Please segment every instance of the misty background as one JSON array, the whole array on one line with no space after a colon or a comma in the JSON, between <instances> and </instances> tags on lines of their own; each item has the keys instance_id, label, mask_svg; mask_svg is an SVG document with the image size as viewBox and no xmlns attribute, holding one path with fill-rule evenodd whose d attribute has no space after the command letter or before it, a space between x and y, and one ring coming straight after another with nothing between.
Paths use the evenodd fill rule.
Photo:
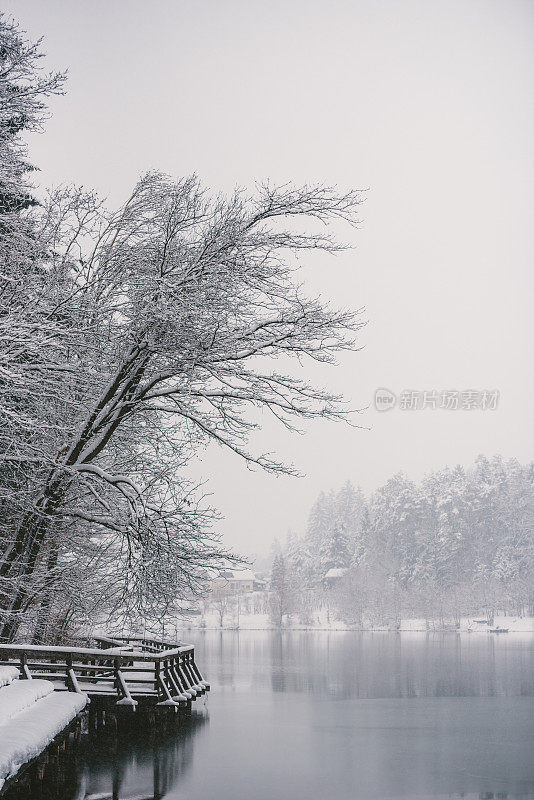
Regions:
<instances>
[{"instance_id":1,"label":"misty background","mask_svg":"<svg viewBox=\"0 0 534 800\"><path fill-rule=\"evenodd\" d=\"M41 168L33 180L43 186L66 182L93 187L115 205L126 197L137 177L149 167L180 176L195 172L215 192L261 180L334 183L367 190L359 229L340 232L355 247L334 258L322 255L301 267L309 290L345 307L364 308L368 324L360 338L361 351L344 356L338 369L316 366L309 377L344 393L353 408L363 409L357 420L363 429L315 421L302 437L291 435L267 420L256 438L257 449L272 450L306 474L305 480L249 472L238 458L211 446L194 469L196 477L206 477L227 543L248 554L265 551L274 537L303 529L310 506L320 490L341 486L347 478L369 493L400 469L415 479L442 465L471 464L479 453L532 459L532 289L534 169L534 4L530 2L385 2L170 2L71 2L20 0L4 4L32 38L45 36L46 68L69 68L68 97L53 98L46 132L30 139L30 159ZM498 389L500 406L495 411L374 411L373 396L377 387L401 390Z\"/></svg>"}]
</instances>

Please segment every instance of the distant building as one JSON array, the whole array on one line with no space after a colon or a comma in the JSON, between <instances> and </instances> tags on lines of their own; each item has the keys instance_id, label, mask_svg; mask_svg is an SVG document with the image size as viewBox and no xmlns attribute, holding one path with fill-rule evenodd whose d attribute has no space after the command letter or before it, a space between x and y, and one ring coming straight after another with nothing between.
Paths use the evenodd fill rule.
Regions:
<instances>
[{"instance_id":1,"label":"distant building","mask_svg":"<svg viewBox=\"0 0 534 800\"><path fill-rule=\"evenodd\" d=\"M347 572L347 568L341 567L336 567L328 570L324 576L324 583L328 586L332 586L336 584L345 576Z\"/></svg>"},{"instance_id":2,"label":"distant building","mask_svg":"<svg viewBox=\"0 0 534 800\"><path fill-rule=\"evenodd\" d=\"M251 570L246 569L242 570L226 570L218 577L212 581L212 591L223 589L236 594L240 594L255 591L255 584L259 583Z\"/></svg>"}]
</instances>

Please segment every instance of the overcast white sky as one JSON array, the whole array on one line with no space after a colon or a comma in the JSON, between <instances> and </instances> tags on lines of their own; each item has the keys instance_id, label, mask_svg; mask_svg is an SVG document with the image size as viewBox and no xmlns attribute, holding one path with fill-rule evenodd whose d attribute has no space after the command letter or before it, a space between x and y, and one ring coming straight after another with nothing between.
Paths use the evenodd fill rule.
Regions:
<instances>
[{"instance_id":1,"label":"overcast white sky","mask_svg":"<svg viewBox=\"0 0 534 800\"><path fill-rule=\"evenodd\" d=\"M195 171L215 191L269 177L275 181L328 181L344 187L369 187L359 230L346 232L356 249L334 259L322 258L305 267L309 285L342 306L365 307L368 324L360 339L365 350L346 357L338 369L320 368L317 380L344 391L355 407L371 406L359 419L369 431L321 423L309 427L305 436L290 437L270 424L260 441L307 473L306 479L275 478L247 471L234 457L211 448L194 470L209 479L214 502L226 517L221 527L228 543L249 553L266 549L274 536L284 537L288 527L302 531L310 505L321 488L339 487L348 477L369 492L401 468L416 479L431 468L471 462L481 452L530 460L533 455L533 407L534 101L534 2L522 0L178 0L17 0L3 5L33 37L44 35L49 67L69 69L68 95L52 102L53 115L44 134L33 138L31 154L43 184L73 182L90 186L120 203L142 171L154 167L178 176ZM498 411L375 411L371 405L376 387L400 390L499 389L501 396Z\"/></svg>"}]
</instances>

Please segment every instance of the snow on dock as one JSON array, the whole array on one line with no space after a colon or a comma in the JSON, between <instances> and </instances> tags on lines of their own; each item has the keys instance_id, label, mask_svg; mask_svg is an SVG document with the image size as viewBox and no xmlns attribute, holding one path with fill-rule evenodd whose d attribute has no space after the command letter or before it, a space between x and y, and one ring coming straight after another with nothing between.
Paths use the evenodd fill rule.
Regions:
<instances>
[{"instance_id":1,"label":"snow on dock","mask_svg":"<svg viewBox=\"0 0 534 800\"><path fill-rule=\"evenodd\" d=\"M52 741L76 716L85 707L87 700L86 695L77 693L55 693L53 684L46 680L18 680L18 669L10 666L2 666L0 670L0 790L7 779L13 777L23 764L38 756Z\"/></svg>"},{"instance_id":2,"label":"snow on dock","mask_svg":"<svg viewBox=\"0 0 534 800\"><path fill-rule=\"evenodd\" d=\"M15 666L8 665L10 666L0 666L0 688L8 684L9 684L17 678L19 674L19 669Z\"/></svg>"},{"instance_id":3,"label":"snow on dock","mask_svg":"<svg viewBox=\"0 0 534 800\"><path fill-rule=\"evenodd\" d=\"M5 685L0 692L0 726L5 725L10 719L34 704L39 700L52 693L54 688L51 682L46 680L33 680L29 681L19 680L13 680L9 685Z\"/></svg>"}]
</instances>

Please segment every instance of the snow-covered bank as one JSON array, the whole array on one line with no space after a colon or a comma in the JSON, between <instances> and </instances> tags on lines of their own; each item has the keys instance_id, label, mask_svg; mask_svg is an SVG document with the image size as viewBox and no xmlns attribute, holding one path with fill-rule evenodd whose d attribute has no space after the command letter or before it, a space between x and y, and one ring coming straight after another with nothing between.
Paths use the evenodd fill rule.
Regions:
<instances>
[{"instance_id":1,"label":"snow-covered bank","mask_svg":"<svg viewBox=\"0 0 534 800\"><path fill-rule=\"evenodd\" d=\"M0 790L7 779L15 775L22 765L39 755L86 705L87 697L82 694L63 692L55 692L52 682L41 680L18 680L18 669L10 667L1 667L0 675Z\"/></svg>"},{"instance_id":2,"label":"snow-covered bank","mask_svg":"<svg viewBox=\"0 0 534 800\"><path fill-rule=\"evenodd\" d=\"M504 616L495 616L492 624L477 622L478 617L463 617L458 628L447 622L444 627L438 620L426 620L422 618L410 618L402 619L399 626L369 624L362 626L348 624L341 620L335 619L323 609L312 614L313 620L310 624L303 624L295 617L286 620L283 628L289 630L340 630L438 632L457 632L490 634L494 629L503 629L510 633L534 633L534 617ZM201 618L193 620L184 620L181 625L182 629L189 630L203 629L208 630L277 630L267 614L240 614L239 619L229 619L221 627L215 613L208 613Z\"/></svg>"}]
</instances>

